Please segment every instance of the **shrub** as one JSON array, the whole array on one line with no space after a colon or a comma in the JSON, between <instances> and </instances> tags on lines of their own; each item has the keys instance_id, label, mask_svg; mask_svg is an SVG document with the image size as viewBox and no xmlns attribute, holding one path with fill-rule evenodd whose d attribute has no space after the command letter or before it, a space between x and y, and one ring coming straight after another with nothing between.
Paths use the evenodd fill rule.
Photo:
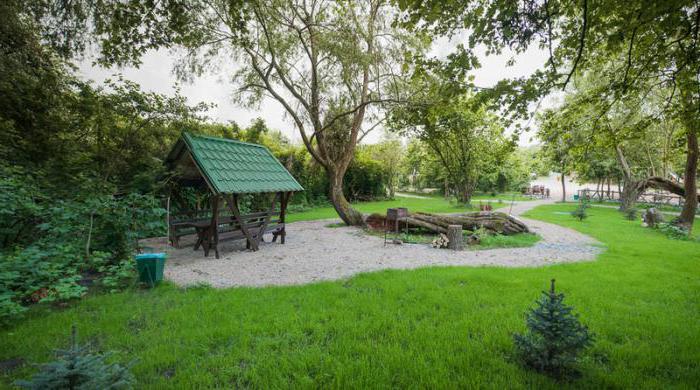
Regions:
<instances>
[{"instance_id":1,"label":"shrub","mask_svg":"<svg viewBox=\"0 0 700 390\"><path fill-rule=\"evenodd\" d=\"M593 344L593 335L589 332L587 327L579 322L577 315L572 313L573 308L564 304L564 294L556 294L555 289L555 282L553 278L550 291L542 293L542 297L536 301L536 306L527 313L526 323L528 331L525 335L515 334L514 339L516 352L525 365L538 371L559 378L571 374L578 359L578 355Z\"/></svg>"},{"instance_id":2,"label":"shrub","mask_svg":"<svg viewBox=\"0 0 700 390\"><path fill-rule=\"evenodd\" d=\"M12 299L14 295L8 294L0 295L0 325L7 326L11 320L20 316L27 309Z\"/></svg>"},{"instance_id":3,"label":"shrub","mask_svg":"<svg viewBox=\"0 0 700 390\"><path fill-rule=\"evenodd\" d=\"M102 285L111 291L127 285L133 269L126 263L140 238L164 233L164 212L153 197L134 194L119 198L108 196L97 196L81 200L57 201L47 204L36 204L34 215L38 226L32 228L32 242L17 241L0 253L0 324L6 325L23 312L17 307L42 302L62 301L82 297L88 290L83 280L86 273L97 278L104 277Z\"/></svg>"},{"instance_id":4,"label":"shrub","mask_svg":"<svg viewBox=\"0 0 700 390\"><path fill-rule=\"evenodd\" d=\"M667 223L663 222L657 224L656 227L668 237L672 239L683 240L688 240L689 236L689 232L684 228L673 223Z\"/></svg>"},{"instance_id":5,"label":"shrub","mask_svg":"<svg viewBox=\"0 0 700 390\"><path fill-rule=\"evenodd\" d=\"M71 344L68 349L55 351L59 360L41 365L39 371L29 380L23 380L15 382L17 386L27 389L127 389L133 387L135 380L128 368L115 363L107 363L112 353L98 354L91 353L87 345L81 346L77 344L75 327L72 328Z\"/></svg>"},{"instance_id":6,"label":"shrub","mask_svg":"<svg viewBox=\"0 0 700 390\"><path fill-rule=\"evenodd\" d=\"M638 215L638 209L634 208L630 208L624 211L625 217L628 220L633 221L637 219Z\"/></svg>"},{"instance_id":7,"label":"shrub","mask_svg":"<svg viewBox=\"0 0 700 390\"><path fill-rule=\"evenodd\" d=\"M571 215L575 218L576 218L580 221L588 217L586 209L589 208L587 204L583 202L581 202L575 210L571 212Z\"/></svg>"},{"instance_id":8,"label":"shrub","mask_svg":"<svg viewBox=\"0 0 700 390\"><path fill-rule=\"evenodd\" d=\"M135 262L130 258L115 265L106 265L98 269L104 274L101 280L101 284L111 292L116 292L134 284L136 277Z\"/></svg>"}]
</instances>

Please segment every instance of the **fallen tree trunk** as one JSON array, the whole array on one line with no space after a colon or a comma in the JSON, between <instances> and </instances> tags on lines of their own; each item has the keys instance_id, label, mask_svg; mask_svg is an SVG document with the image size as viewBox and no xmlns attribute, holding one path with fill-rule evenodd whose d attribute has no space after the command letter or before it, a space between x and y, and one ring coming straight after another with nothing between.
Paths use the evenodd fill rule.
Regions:
<instances>
[{"instance_id":1,"label":"fallen tree trunk","mask_svg":"<svg viewBox=\"0 0 700 390\"><path fill-rule=\"evenodd\" d=\"M439 215L419 212L417 213L411 213L406 220L409 226L425 228L433 231L437 233L447 233L449 225L461 225L463 229L472 231L483 228L489 231L507 235L529 232L528 228L523 222L512 216L498 212L482 212L468 213L456 215Z\"/></svg>"},{"instance_id":2,"label":"fallen tree trunk","mask_svg":"<svg viewBox=\"0 0 700 390\"><path fill-rule=\"evenodd\" d=\"M639 194L648 188L654 188L660 190L664 190L682 197L685 198L685 188L680 184L671 180L660 177L651 177L639 182ZM700 203L700 195L698 195L698 200Z\"/></svg>"}]
</instances>

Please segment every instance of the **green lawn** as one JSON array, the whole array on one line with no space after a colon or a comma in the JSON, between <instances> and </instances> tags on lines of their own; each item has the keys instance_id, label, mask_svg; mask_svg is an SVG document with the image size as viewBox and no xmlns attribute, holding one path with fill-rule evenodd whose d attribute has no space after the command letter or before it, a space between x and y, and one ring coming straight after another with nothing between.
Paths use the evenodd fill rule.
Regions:
<instances>
[{"instance_id":1,"label":"green lawn","mask_svg":"<svg viewBox=\"0 0 700 390\"><path fill-rule=\"evenodd\" d=\"M541 238L539 235L531 233L519 233L521 234L507 235L496 234L483 236L479 245L469 246L466 248L477 250L497 248L506 248L527 247L535 245Z\"/></svg>"},{"instance_id":2,"label":"green lawn","mask_svg":"<svg viewBox=\"0 0 700 390\"><path fill-rule=\"evenodd\" d=\"M640 212L644 209L653 207L660 211L665 212L672 212L679 213L683 210L681 206L664 204L665 205L657 205L649 203L637 203L637 208ZM597 206L610 207L614 207L618 208L621 204L619 202L611 201L605 201L601 202L596 200L591 200L590 205L594 207ZM700 217L700 207L697 211L698 216L696 218Z\"/></svg>"},{"instance_id":3,"label":"green lawn","mask_svg":"<svg viewBox=\"0 0 700 390\"><path fill-rule=\"evenodd\" d=\"M580 223L564 213L575 208L574 204L539 207L528 216L566 225L598 238L608 249L594 262L521 269L484 267L447 267L369 273L348 280L293 287L213 289L207 288L182 289L166 284L152 291L142 290L87 298L66 309L34 308L26 319L0 334L0 360L22 357L30 362L43 362L51 357L50 349L67 345L70 324L76 324L82 339L90 341L100 350L117 350L119 359L137 359L133 369L141 388L169 388L252 387L263 388L314 387L399 388L559 388L561 384L521 368L512 355L512 333L525 330L523 313L553 278L598 338L582 365L582 376L574 385L589 388L699 388L700 382L700 243L674 240L626 220L613 209L591 209L589 218ZM3 384L31 373L32 368L26 366L2 377Z\"/></svg>"},{"instance_id":4,"label":"green lawn","mask_svg":"<svg viewBox=\"0 0 700 390\"><path fill-rule=\"evenodd\" d=\"M455 213L473 211L478 211L479 200L475 200L471 208L465 206L457 203L446 200L442 196L422 195L426 198L398 197L393 200L366 202L357 202L352 205L364 213L386 213L386 208L405 207L412 211L419 211L435 213ZM338 218L337 214L332 206L314 208L299 212L289 212L287 219L288 222L292 222L306 220L312 220ZM491 202L493 209L496 209L508 206L508 202L499 203L495 200Z\"/></svg>"},{"instance_id":5,"label":"green lawn","mask_svg":"<svg viewBox=\"0 0 700 390\"><path fill-rule=\"evenodd\" d=\"M502 201L506 203L512 200L517 201L531 201L536 199L536 198L525 196L519 193L515 192L505 192L507 193L488 194L484 193L480 193L476 194L472 197L473 201L487 200L492 201Z\"/></svg>"},{"instance_id":6,"label":"green lawn","mask_svg":"<svg viewBox=\"0 0 700 390\"><path fill-rule=\"evenodd\" d=\"M506 248L527 247L535 245L541 238L539 235L531 233L522 233L513 235L489 234L481 236L481 242L476 245L466 245L465 247L470 250L478 250L500 248ZM395 238L400 240L404 243L413 244L430 244L438 235L424 232L423 234L412 232L407 233L403 232L397 233L388 233L386 237L390 240ZM385 232L369 229L365 229L366 234L383 237ZM467 237L473 233L469 231L464 231L464 239L466 244ZM332 224L328 227L346 226L343 224Z\"/></svg>"}]
</instances>

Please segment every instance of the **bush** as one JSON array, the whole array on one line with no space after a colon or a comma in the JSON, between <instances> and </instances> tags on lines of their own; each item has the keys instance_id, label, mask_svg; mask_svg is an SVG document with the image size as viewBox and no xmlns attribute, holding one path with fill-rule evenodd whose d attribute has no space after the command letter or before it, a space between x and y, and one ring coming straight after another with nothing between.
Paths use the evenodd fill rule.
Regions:
<instances>
[{"instance_id":1,"label":"bush","mask_svg":"<svg viewBox=\"0 0 700 390\"><path fill-rule=\"evenodd\" d=\"M86 293L91 280L84 281L84 275L89 274L91 278L104 278L101 284L111 292L129 284L129 279L134 277L133 267L127 263L137 244L139 238L162 234L165 230L164 212L153 197L133 194L120 198L109 196L96 196L80 200L55 201L49 204L37 203L33 213L37 226L31 228L33 241L17 241L0 253L0 324L6 325L23 312L19 307L41 302L63 301L81 297Z\"/></svg>"},{"instance_id":2,"label":"bush","mask_svg":"<svg viewBox=\"0 0 700 390\"><path fill-rule=\"evenodd\" d=\"M537 306L528 313L526 323L528 331L525 335L515 334L514 339L516 352L525 365L538 371L559 378L574 372L574 367L578 360L578 355L593 344L593 335L589 332L587 327L579 322L577 315L572 314L573 308L564 304L564 294L556 294L555 289L555 282L553 278L550 291L542 293L542 297L536 302Z\"/></svg>"},{"instance_id":3,"label":"bush","mask_svg":"<svg viewBox=\"0 0 700 390\"><path fill-rule=\"evenodd\" d=\"M53 362L41 365L39 372L30 379L14 382L17 386L27 389L125 389L133 387L135 380L128 368L115 363L108 363L107 360L111 357L111 353L101 354L94 354L90 352L88 346L81 346L77 344L75 328L72 329L71 344L67 350L56 350L58 360Z\"/></svg>"},{"instance_id":4,"label":"bush","mask_svg":"<svg viewBox=\"0 0 700 390\"><path fill-rule=\"evenodd\" d=\"M102 274L101 285L106 288L110 292L117 292L134 284L136 279L135 261L133 259L129 258L115 265L107 265L103 266L98 269Z\"/></svg>"},{"instance_id":5,"label":"bush","mask_svg":"<svg viewBox=\"0 0 700 390\"><path fill-rule=\"evenodd\" d=\"M625 217L628 220L633 221L637 219L638 217L638 209L634 208L631 208L624 211Z\"/></svg>"},{"instance_id":6,"label":"bush","mask_svg":"<svg viewBox=\"0 0 700 390\"><path fill-rule=\"evenodd\" d=\"M667 223L663 222L656 225L658 229L668 237L672 239L683 240L689 240L689 232L684 228L673 223Z\"/></svg>"},{"instance_id":7,"label":"bush","mask_svg":"<svg viewBox=\"0 0 700 390\"><path fill-rule=\"evenodd\" d=\"M575 218L576 218L580 221L581 221L588 217L587 212L588 211L586 211L589 206L585 202L581 202L575 210L571 212L571 215Z\"/></svg>"}]
</instances>

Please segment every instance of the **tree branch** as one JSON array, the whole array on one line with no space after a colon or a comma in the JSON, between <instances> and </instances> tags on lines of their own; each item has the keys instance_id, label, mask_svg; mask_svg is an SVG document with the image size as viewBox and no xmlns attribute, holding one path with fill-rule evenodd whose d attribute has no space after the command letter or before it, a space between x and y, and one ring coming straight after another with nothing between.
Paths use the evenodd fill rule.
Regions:
<instances>
[{"instance_id":1,"label":"tree branch","mask_svg":"<svg viewBox=\"0 0 700 390\"><path fill-rule=\"evenodd\" d=\"M583 0L583 24L581 34L579 40L579 45L577 55L574 61L572 68L565 81L563 85L562 90L566 90L565 89L574 73L582 56L585 44L585 38L587 30L588 24L588 0Z\"/></svg>"}]
</instances>

